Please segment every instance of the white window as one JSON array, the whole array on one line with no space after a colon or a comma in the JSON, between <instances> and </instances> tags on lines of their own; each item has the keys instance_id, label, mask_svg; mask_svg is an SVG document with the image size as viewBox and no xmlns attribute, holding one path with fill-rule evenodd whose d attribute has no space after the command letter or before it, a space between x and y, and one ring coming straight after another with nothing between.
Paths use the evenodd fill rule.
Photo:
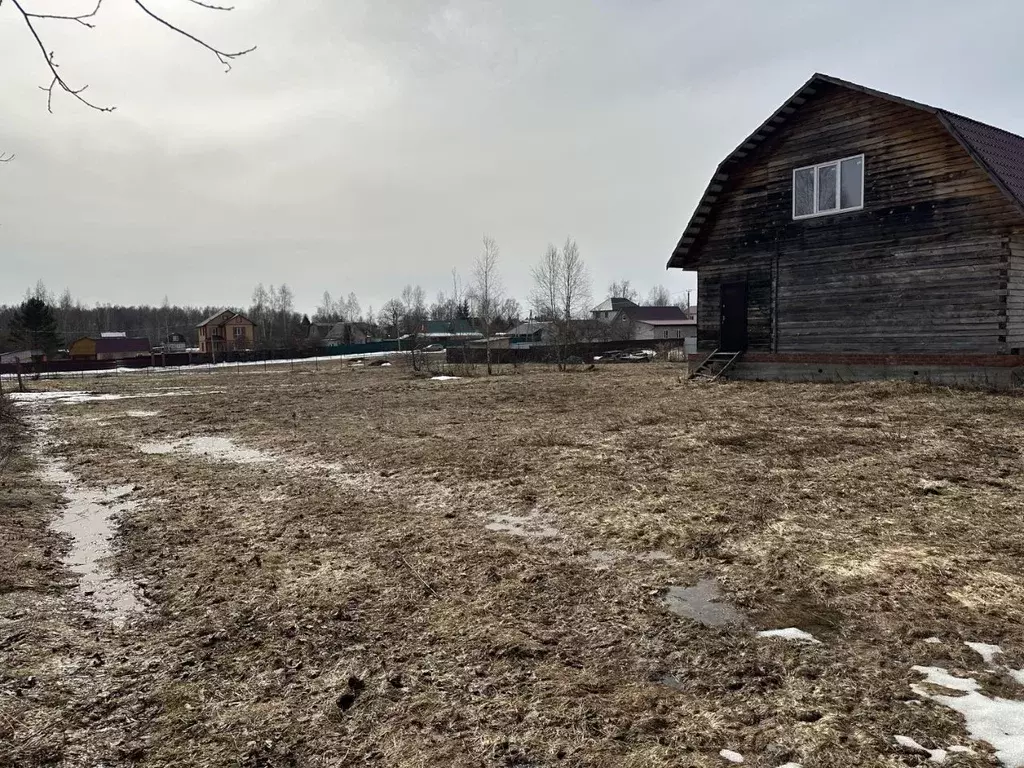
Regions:
<instances>
[{"instance_id":1,"label":"white window","mask_svg":"<svg viewBox=\"0 0 1024 768\"><path fill-rule=\"evenodd\" d=\"M863 209L864 168L864 154L835 161L796 169L793 173L793 218L797 219Z\"/></svg>"}]
</instances>

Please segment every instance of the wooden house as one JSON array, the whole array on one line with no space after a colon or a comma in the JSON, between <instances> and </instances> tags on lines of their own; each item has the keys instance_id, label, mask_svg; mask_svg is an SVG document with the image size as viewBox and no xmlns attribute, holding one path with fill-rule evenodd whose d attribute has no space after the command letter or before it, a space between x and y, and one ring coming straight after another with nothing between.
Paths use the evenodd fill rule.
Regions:
<instances>
[{"instance_id":1,"label":"wooden house","mask_svg":"<svg viewBox=\"0 0 1024 768\"><path fill-rule=\"evenodd\" d=\"M895 376L966 385L1010 387L1020 379L1024 341L1024 138L966 117L817 73L720 163L668 262L669 267L696 271L698 280L697 348L706 355L715 351L742 352L731 374L736 377L841 380Z\"/></svg>"},{"instance_id":2,"label":"wooden house","mask_svg":"<svg viewBox=\"0 0 1024 768\"><path fill-rule=\"evenodd\" d=\"M229 310L223 310L209 317L197 326L200 354L218 354L231 350L246 350L253 349L255 345L255 323L240 313Z\"/></svg>"},{"instance_id":3,"label":"wooden house","mask_svg":"<svg viewBox=\"0 0 1024 768\"><path fill-rule=\"evenodd\" d=\"M369 342L372 330L367 324L358 322L349 322L343 321L332 324L320 343L324 346L332 346L364 344Z\"/></svg>"}]
</instances>

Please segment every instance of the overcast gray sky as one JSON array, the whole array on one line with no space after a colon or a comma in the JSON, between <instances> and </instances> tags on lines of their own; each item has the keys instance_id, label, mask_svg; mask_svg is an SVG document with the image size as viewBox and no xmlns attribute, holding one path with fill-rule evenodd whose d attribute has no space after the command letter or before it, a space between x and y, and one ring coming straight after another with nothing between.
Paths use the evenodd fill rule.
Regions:
<instances>
[{"instance_id":1,"label":"overcast gray sky","mask_svg":"<svg viewBox=\"0 0 1024 768\"><path fill-rule=\"evenodd\" d=\"M549 244L574 235L591 271L597 301L610 280L627 278L643 290L662 282L675 294L694 286L693 276L663 266L717 162L813 73L821 71L1024 132L1019 31L1024 25L1024 3L988 0L690 2L662 0L532 0L428 2L424 0L240 0L231 14L204 10L182 0L153 0L154 8L225 48L259 45L226 75L214 57L149 21L131 3L107 0L92 31L71 23L38 22L67 79L88 85L91 99L118 107L113 114L95 113L58 93L51 116L38 86L48 81L44 62L10 1L0 4L0 148L18 156L0 169L0 302L16 301L39 277L57 292L67 286L84 301L120 303L247 304L255 282L290 284L300 310L313 310L324 288L378 307L408 283L421 283L429 295L449 286L452 266L467 274L485 233L498 240L505 288L524 303L530 287L529 268ZM65 9L72 1L34 0L36 10Z\"/></svg>"}]
</instances>

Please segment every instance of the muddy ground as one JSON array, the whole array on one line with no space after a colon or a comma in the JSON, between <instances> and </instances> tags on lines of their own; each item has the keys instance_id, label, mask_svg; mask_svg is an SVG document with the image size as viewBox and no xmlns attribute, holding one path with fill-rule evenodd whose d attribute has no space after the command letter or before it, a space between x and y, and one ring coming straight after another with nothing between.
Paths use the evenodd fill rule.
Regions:
<instances>
[{"instance_id":1,"label":"muddy ground","mask_svg":"<svg viewBox=\"0 0 1024 768\"><path fill-rule=\"evenodd\" d=\"M1022 526L1024 399L893 384L810 386L749 383L691 385L667 364L566 372L538 369L436 382L398 366L382 369L336 365L318 370L245 370L160 378L141 376L34 385L132 396L124 399L30 402L18 410L51 426L21 451L0 479L0 766L124 766L723 766L734 751L752 766L899 766L927 764L927 753L894 742L902 734L929 749L968 746L945 757L951 766L995 765L992 748L970 735L958 713L910 689L924 678L913 665L936 666L978 681L985 696L1024 700L1024 689L1009 671L1024 667L1024 534ZM63 564L72 538L55 533L69 488L39 478L40 464L55 459L102 503L110 487L128 488L106 568L134 589L144 608L122 616L79 588L80 576ZM728 618L707 624L688 616L682 588L699 584L719 594ZM759 637L755 631L793 627L809 632L819 643ZM1001 644L999 664L988 664L964 642Z\"/></svg>"}]
</instances>

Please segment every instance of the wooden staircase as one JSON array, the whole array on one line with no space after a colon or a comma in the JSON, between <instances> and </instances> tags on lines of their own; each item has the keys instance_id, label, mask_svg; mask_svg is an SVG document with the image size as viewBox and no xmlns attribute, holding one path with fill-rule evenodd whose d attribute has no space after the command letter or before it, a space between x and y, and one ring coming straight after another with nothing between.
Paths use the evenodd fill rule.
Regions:
<instances>
[{"instance_id":1,"label":"wooden staircase","mask_svg":"<svg viewBox=\"0 0 1024 768\"><path fill-rule=\"evenodd\" d=\"M733 366L742 354L742 352L727 352L717 349L705 358L689 377L690 380L698 380L712 382L723 376L729 368Z\"/></svg>"}]
</instances>

